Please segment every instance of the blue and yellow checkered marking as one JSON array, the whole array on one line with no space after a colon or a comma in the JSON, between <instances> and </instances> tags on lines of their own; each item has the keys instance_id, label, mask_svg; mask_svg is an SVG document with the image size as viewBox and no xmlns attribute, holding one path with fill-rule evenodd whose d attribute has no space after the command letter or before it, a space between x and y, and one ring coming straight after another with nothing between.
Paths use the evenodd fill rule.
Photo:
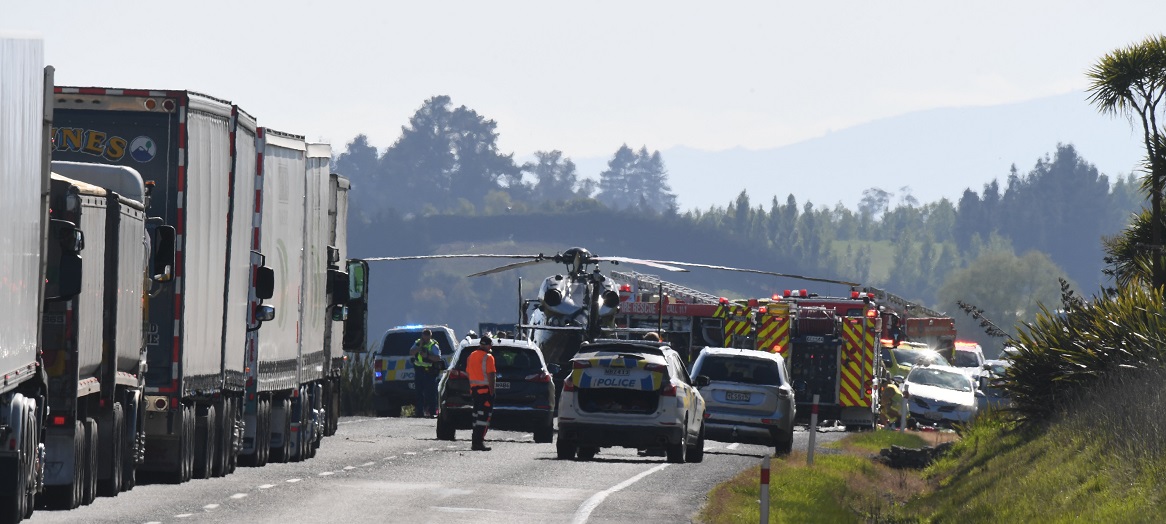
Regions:
<instances>
[{"instance_id":1,"label":"blue and yellow checkered marking","mask_svg":"<svg viewBox=\"0 0 1166 524\"><path fill-rule=\"evenodd\" d=\"M656 371L649 372L648 376L637 379L629 377L624 382L617 384L609 382L613 379L618 379L618 376L610 377L603 376L603 368L644 369L650 364L643 360L631 358L609 357L596 357L588 360L590 367L581 369L572 369L570 380L575 386L580 388L611 387L643 391L651 391L660 389L664 378L664 374Z\"/></svg>"}]
</instances>

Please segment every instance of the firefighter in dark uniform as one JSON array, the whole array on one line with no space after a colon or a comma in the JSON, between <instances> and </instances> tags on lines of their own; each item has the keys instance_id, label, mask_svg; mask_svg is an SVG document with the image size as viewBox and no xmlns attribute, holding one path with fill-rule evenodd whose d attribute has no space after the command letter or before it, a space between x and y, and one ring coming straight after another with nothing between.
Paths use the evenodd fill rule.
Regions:
<instances>
[{"instance_id":1,"label":"firefighter in dark uniform","mask_svg":"<svg viewBox=\"0 0 1166 524\"><path fill-rule=\"evenodd\" d=\"M491 451L490 447L485 446L484 441L488 429L493 407L496 378L495 360L492 351L492 339L488 336L482 336L477 347L469 356L466 368L469 379L474 409L474 419L471 450L482 451Z\"/></svg>"}]
</instances>

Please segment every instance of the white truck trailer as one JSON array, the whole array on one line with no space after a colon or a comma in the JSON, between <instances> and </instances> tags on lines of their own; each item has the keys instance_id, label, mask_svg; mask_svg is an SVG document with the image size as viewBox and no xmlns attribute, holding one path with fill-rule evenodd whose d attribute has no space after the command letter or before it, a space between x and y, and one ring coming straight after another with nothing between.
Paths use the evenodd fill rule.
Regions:
<instances>
[{"instance_id":1,"label":"white truck trailer","mask_svg":"<svg viewBox=\"0 0 1166 524\"><path fill-rule=\"evenodd\" d=\"M163 226L151 229L155 243L147 235L148 192L138 172L123 166L53 161L50 197L51 220L64 222L79 231L76 244L49 243L49 261L83 253L80 294L67 299L50 299L44 308L42 352L48 377L48 402L50 409L46 443L45 503L67 510L92 501L96 495L113 496L135 484L135 468L144 456L143 436L145 349L143 342L144 303L155 284L151 277L151 266L159 266L158 281L170 280L167 268L173 266L173 229Z\"/></svg>"},{"instance_id":2,"label":"white truck trailer","mask_svg":"<svg viewBox=\"0 0 1166 524\"><path fill-rule=\"evenodd\" d=\"M134 168L155 188L147 213L177 230L171 282L150 299L146 335L147 356L145 418L145 459L139 470L161 473L178 482L230 471L241 436L241 414L251 255L240 235L248 237L254 202L253 175L254 150L248 148L247 128L254 129L254 121L228 102L189 91L115 89L92 87L57 87L55 103L54 159L119 165Z\"/></svg>"},{"instance_id":3,"label":"white truck trailer","mask_svg":"<svg viewBox=\"0 0 1166 524\"><path fill-rule=\"evenodd\" d=\"M0 302L5 303L6 311L0 318L0 437L0 447L0 523L18 522L32 513L35 497L42 487L44 459L43 435L47 414L47 379L39 353L41 314L45 290L45 257L48 226L47 200L49 191L48 144L51 109L45 102L52 85L52 70L43 65L43 44L41 39L0 35L0 197L3 201L0 205L0 246ZM80 274L58 273L52 287L54 294L76 293Z\"/></svg>"}]
</instances>

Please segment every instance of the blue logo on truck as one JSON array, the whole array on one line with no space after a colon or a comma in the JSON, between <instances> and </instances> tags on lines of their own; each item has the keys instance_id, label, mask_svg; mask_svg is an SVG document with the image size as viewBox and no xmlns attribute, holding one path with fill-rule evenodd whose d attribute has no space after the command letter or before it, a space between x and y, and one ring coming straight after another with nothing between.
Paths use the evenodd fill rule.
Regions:
<instances>
[{"instance_id":1,"label":"blue logo on truck","mask_svg":"<svg viewBox=\"0 0 1166 524\"><path fill-rule=\"evenodd\" d=\"M133 159L140 163L145 163L151 161L157 154L155 142L147 136L139 136L132 140L129 148L130 154Z\"/></svg>"}]
</instances>

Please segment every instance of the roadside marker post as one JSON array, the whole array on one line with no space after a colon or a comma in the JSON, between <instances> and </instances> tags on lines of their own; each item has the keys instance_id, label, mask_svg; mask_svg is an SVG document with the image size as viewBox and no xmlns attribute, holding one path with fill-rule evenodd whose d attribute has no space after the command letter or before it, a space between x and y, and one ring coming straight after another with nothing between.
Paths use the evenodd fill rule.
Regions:
<instances>
[{"instance_id":1,"label":"roadside marker post","mask_svg":"<svg viewBox=\"0 0 1166 524\"><path fill-rule=\"evenodd\" d=\"M809 432L808 440L807 465L812 466L814 462L814 454L818 420L819 405L819 394L814 394L813 399Z\"/></svg>"},{"instance_id":2,"label":"roadside marker post","mask_svg":"<svg viewBox=\"0 0 1166 524\"><path fill-rule=\"evenodd\" d=\"M761 524L767 524L769 521L769 493L770 475L771 457L765 456L762 460L760 472L760 520Z\"/></svg>"},{"instance_id":3,"label":"roadside marker post","mask_svg":"<svg viewBox=\"0 0 1166 524\"><path fill-rule=\"evenodd\" d=\"M904 396L901 401L900 416L899 428L899 432L904 432L906 427L907 411L909 409L908 404L907 398Z\"/></svg>"}]
</instances>

